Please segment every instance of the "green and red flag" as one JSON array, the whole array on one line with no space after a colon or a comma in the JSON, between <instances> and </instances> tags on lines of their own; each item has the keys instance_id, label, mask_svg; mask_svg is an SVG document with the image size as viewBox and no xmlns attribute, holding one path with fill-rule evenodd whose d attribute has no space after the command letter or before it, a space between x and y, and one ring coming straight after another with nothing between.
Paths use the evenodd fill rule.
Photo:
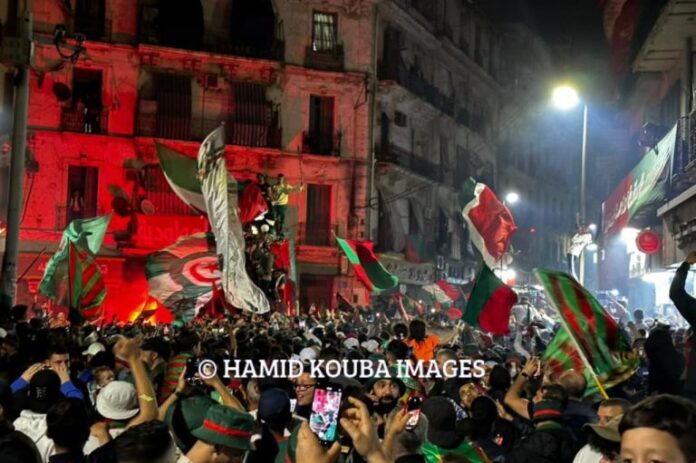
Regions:
<instances>
[{"instance_id":1,"label":"green and red flag","mask_svg":"<svg viewBox=\"0 0 696 463\"><path fill-rule=\"evenodd\" d=\"M362 241L343 239L336 237L339 246L353 266L356 277L362 282L369 291L378 292L396 287L398 284L398 278L387 271L373 250L373 245L372 241Z\"/></svg>"},{"instance_id":2,"label":"green and red flag","mask_svg":"<svg viewBox=\"0 0 696 463\"><path fill-rule=\"evenodd\" d=\"M432 295L435 301L438 303L446 305L451 305L454 301L458 300L462 293L444 280L439 280L433 284L423 286L422 289Z\"/></svg>"},{"instance_id":3,"label":"green and red flag","mask_svg":"<svg viewBox=\"0 0 696 463\"><path fill-rule=\"evenodd\" d=\"M213 296L213 285L220 285L221 276L218 266L218 260L215 250L214 239L211 234L199 233L180 237L174 244L149 256L145 265L145 271L149 287L149 294L169 309L177 320L190 321L197 314L198 310L211 300Z\"/></svg>"},{"instance_id":4,"label":"green and red flag","mask_svg":"<svg viewBox=\"0 0 696 463\"><path fill-rule=\"evenodd\" d=\"M510 211L496 196L494 192L486 185L469 178L464 184L460 193L460 200L464 205L462 214L467 224L471 240L481 254L486 265L492 267L502 259L510 243L511 238L517 227Z\"/></svg>"},{"instance_id":5,"label":"green and red flag","mask_svg":"<svg viewBox=\"0 0 696 463\"><path fill-rule=\"evenodd\" d=\"M509 321L512 308L517 301L517 294L494 274L489 267L484 264L478 275L465 308L463 320L471 325L479 327L483 330L495 334L509 334Z\"/></svg>"},{"instance_id":6,"label":"green and red flag","mask_svg":"<svg viewBox=\"0 0 696 463\"><path fill-rule=\"evenodd\" d=\"M571 368L582 372L588 380L588 388L586 395L594 394L599 388L598 382L606 388L619 384L629 378L638 369L638 360L632 351L628 336L592 295L571 276L558 271L536 270L535 274L546 293L548 299L560 316L562 327L547 348L543 357L553 371L559 373Z\"/></svg>"},{"instance_id":7,"label":"green and red flag","mask_svg":"<svg viewBox=\"0 0 696 463\"><path fill-rule=\"evenodd\" d=\"M78 310L87 321L97 320L102 314L101 305L106 295L105 284L102 275L93 255L86 249L71 241L68 245L68 299L70 308Z\"/></svg>"}]
</instances>

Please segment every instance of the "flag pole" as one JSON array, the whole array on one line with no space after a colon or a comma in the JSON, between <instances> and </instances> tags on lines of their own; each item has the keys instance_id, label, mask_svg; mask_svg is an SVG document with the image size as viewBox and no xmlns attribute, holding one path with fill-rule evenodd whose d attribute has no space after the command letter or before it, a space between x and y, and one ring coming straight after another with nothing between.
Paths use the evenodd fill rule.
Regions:
<instances>
[{"instance_id":1,"label":"flag pole","mask_svg":"<svg viewBox=\"0 0 696 463\"><path fill-rule=\"evenodd\" d=\"M583 362L588 369L597 387L604 399L609 399L605 389L602 384L589 361L588 361L582 348L572 334L572 331L568 327L566 322L563 316L560 317L562 328L566 330L569 338L574 344ZM546 286L540 277L537 270L535 270L534 274L538 281L546 292ZM550 302L560 315L561 311L558 306L557 308L553 297L548 297Z\"/></svg>"}]
</instances>

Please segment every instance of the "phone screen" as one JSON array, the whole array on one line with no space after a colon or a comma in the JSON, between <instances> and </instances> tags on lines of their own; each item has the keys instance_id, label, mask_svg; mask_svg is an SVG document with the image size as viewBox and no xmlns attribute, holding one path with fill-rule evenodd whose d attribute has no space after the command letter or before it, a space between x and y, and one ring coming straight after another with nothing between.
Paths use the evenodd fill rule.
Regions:
<instances>
[{"instance_id":1,"label":"phone screen","mask_svg":"<svg viewBox=\"0 0 696 463\"><path fill-rule=\"evenodd\" d=\"M342 390L339 385L325 385L315 390L312 406L312 412L310 418L310 427L317 436L323 445L329 445L335 441L337 433L338 417L341 404Z\"/></svg>"},{"instance_id":2,"label":"phone screen","mask_svg":"<svg viewBox=\"0 0 696 463\"><path fill-rule=\"evenodd\" d=\"M408 402L407 406L407 410L409 414L409 418L406 424L406 430L412 430L417 426L419 418L421 404L422 406L423 398L421 397L411 397Z\"/></svg>"},{"instance_id":3,"label":"phone screen","mask_svg":"<svg viewBox=\"0 0 696 463\"><path fill-rule=\"evenodd\" d=\"M202 359L195 357L191 357L187 359L185 376L186 382L190 385L199 385L203 384L200 378L196 375L199 371L199 366Z\"/></svg>"}]
</instances>

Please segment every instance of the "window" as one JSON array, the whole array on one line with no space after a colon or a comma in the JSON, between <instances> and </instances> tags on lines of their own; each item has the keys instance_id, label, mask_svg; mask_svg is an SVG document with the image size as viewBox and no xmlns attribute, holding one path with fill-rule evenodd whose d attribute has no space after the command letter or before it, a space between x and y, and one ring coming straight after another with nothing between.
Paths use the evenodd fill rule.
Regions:
<instances>
[{"instance_id":1,"label":"window","mask_svg":"<svg viewBox=\"0 0 696 463\"><path fill-rule=\"evenodd\" d=\"M332 303L334 293L333 282L333 277L328 275L300 274L300 301L301 307L305 310L309 310L310 305L315 304L319 310L322 306L329 308Z\"/></svg>"},{"instance_id":2,"label":"window","mask_svg":"<svg viewBox=\"0 0 696 463\"><path fill-rule=\"evenodd\" d=\"M336 14L314 11L313 16L312 41L312 51L335 51L337 48L337 16Z\"/></svg>"},{"instance_id":3,"label":"window","mask_svg":"<svg viewBox=\"0 0 696 463\"><path fill-rule=\"evenodd\" d=\"M235 83L234 88L232 105L233 109L233 120L228 134L231 144L257 147L268 146L269 130L271 123L272 110L266 99L266 87L260 84L248 83Z\"/></svg>"},{"instance_id":4,"label":"window","mask_svg":"<svg viewBox=\"0 0 696 463\"><path fill-rule=\"evenodd\" d=\"M156 73L154 77L157 105L157 136L164 138L187 140L191 138L192 99L191 94L191 77L186 75Z\"/></svg>"},{"instance_id":5,"label":"window","mask_svg":"<svg viewBox=\"0 0 696 463\"><path fill-rule=\"evenodd\" d=\"M307 145L310 153L317 154L333 154L334 150L333 129L334 107L334 98L321 96L310 95L309 128L307 140Z\"/></svg>"},{"instance_id":6,"label":"window","mask_svg":"<svg viewBox=\"0 0 696 463\"><path fill-rule=\"evenodd\" d=\"M146 192L145 196L154 206L154 215L198 215L195 211L180 200L171 188L165 177L161 167L158 165L150 165L143 168L142 180L143 186Z\"/></svg>"},{"instance_id":7,"label":"window","mask_svg":"<svg viewBox=\"0 0 696 463\"><path fill-rule=\"evenodd\" d=\"M89 40L102 40L105 34L105 0L76 0L75 9L75 32L84 34Z\"/></svg>"},{"instance_id":8,"label":"window","mask_svg":"<svg viewBox=\"0 0 696 463\"><path fill-rule=\"evenodd\" d=\"M307 188L307 207L304 240L304 244L320 246L328 246L330 243L330 239L332 228L330 210L331 212L331 187L327 185L322 185L310 184Z\"/></svg>"},{"instance_id":9,"label":"window","mask_svg":"<svg viewBox=\"0 0 696 463\"><path fill-rule=\"evenodd\" d=\"M97 167L75 166L68 166L68 173L67 197L66 208L66 227L72 220L95 217L97 213L98 176L99 172Z\"/></svg>"},{"instance_id":10,"label":"window","mask_svg":"<svg viewBox=\"0 0 696 463\"><path fill-rule=\"evenodd\" d=\"M97 134L106 132L107 121L101 119L107 115L103 112L102 99L102 70L75 68L73 74L72 108L64 107L62 111L62 128L66 131Z\"/></svg>"}]
</instances>

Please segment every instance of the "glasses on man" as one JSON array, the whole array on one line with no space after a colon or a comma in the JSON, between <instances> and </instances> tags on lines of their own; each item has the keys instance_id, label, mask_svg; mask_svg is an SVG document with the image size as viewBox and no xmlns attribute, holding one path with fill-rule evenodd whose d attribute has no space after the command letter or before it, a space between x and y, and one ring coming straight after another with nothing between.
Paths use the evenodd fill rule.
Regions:
<instances>
[{"instance_id":1,"label":"glasses on man","mask_svg":"<svg viewBox=\"0 0 696 463\"><path fill-rule=\"evenodd\" d=\"M315 384L295 384L294 387L297 390L304 391L315 387Z\"/></svg>"}]
</instances>

